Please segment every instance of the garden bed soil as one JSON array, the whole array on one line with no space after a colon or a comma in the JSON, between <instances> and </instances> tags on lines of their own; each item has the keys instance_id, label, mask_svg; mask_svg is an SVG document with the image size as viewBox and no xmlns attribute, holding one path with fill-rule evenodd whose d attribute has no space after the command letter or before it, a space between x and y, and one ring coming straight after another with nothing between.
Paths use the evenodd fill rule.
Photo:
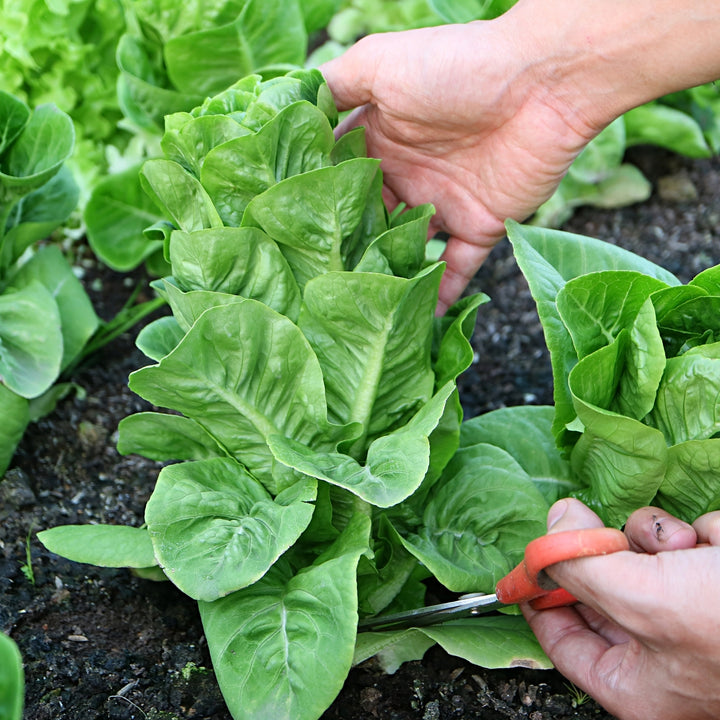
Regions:
<instances>
[{"instance_id":1,"label":"garden bed soil","mask_svg":"<svg viewBox=\"0 0 720 720\"><path fill-rule=\"evenodd\" d=\"M139 579L126 571L80 566L48 553L34 536L37 531L62 524L99 522L140 525L159 465L135 456L121 457L115 448L118 421L148 406L127 388L127 375L147 362L134 345L136 329L117 338L72 378L83 389L62 401L53 414L30 427L0 488L0 628L16 640L24 657L26 678L26 720L163 719L230 720L214 676L195 603L168 584ZM406 663L393 675L383 674L371 660L352 670L340 695L323 716L324 720L443 720L451 718L558 720L569 718L603 720L611 717L556 672L523 669L485 670L433 648L422 661ZM632 157L654 183L654 196L646 203L614 211L581 209L565 229L615 242L660 264L686 282L699 271L718 262L720 219L720 163L716 160L689 161L661 152L640 150ZM481 307L474 341L476 360L459 382L467 418L507 405L552 403L550 363L532 298L505 241L499 245L473 282L471 290L487 292L492 302ZM146 281L140 274L120 275L99 267L86 251L77 260L99 314L108 320L129 296L134 283Z\"/></svg>"}]
</instances>

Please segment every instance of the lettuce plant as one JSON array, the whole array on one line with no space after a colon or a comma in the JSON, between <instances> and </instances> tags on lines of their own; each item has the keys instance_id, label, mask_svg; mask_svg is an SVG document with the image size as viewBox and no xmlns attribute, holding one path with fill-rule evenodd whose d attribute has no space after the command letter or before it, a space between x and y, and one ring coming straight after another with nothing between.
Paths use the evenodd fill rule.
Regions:
<instances>
[{"instance_id":1,"label":"lettuce plant","mask_svg":"<svg viewBox=\"0 0 720 720\"><path fill-rule=\"evenodd\" d=\"M139 413L120 422L118 449L165 462L146 508L144 527L66 526L39 533L47 548L73 559L163 576L198 602L214 668L230 710L236 717L315 718L332 702L353 663L377 654L390 670L405 659L420 657L433 642L488 668L521 664L546 667L549 663L521 617L513 614L420 630L357 634L358 617L422 605L428 585L456 592L489 590L519 560L528 541L543 532L547 502L525 468L486 442L458 449L462 414L454 381L474 356L468 340L483 294L463 299L442 319L433 317L443 264L426 260L425 245L431 206L389 215L382 201L379 161L367 158L361 129L334 140L335 107L318 71L297 71L267 81L251 75L189 112L168 116L162 144L166 157L147 161L142 170L143 185L165 217L163 244L173 274L154 284L173 312L142 330L137 344L154 363L131 373L130 388L156 406L173 411ZM470 473L465 458L480 463Z\"/></svg>"},{"instance_id":2,"label":"lettuce plant","mask_svg":"<svg viewBox=\"0 0 720 720\"><path fill-rule=\"evenodd\" d=\"M510 223L508 228L516 259L526 277L537 306L552 359L555 408L510 408L465 423L465 442L486 442L501 447L522 465L537 461L535 446L506 438L533 423L536 435L545 436L541 488L549 501L568 495L578 497L594 508L608 524L621 526L633 510L652 503L690 522L703 513L720 508L720 483L716 477L720 457L720 406L717 399L720 386L720 337L717 319L720 300L720 266L709 268L684 285L668 271L617 246L586 237Z\"/></svg>"},{"instance_id":3,"label":"lettuce plant","mask_svg":"<svg viewBox=\"0 0 720 720\"><path fill-rule=\"evenodd\" d=\"M15 448L28 423L42 414L55 393L62 389L53 387L61 372L75 361L98 326L98 319L84 290L59 248L53 245L35 248L37 241L44 239L72 213L78 201L78 188L64 164L73 150L74 128L69 117L51 104L41 105L31 111L21 100L0 91L0 477L7 468Z\"/></svg>"}]
</instances>

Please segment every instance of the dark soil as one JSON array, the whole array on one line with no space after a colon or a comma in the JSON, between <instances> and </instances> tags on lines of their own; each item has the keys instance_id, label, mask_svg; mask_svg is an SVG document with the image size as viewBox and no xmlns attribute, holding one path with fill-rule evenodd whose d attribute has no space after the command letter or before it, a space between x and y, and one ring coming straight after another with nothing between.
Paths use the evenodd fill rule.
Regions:
<instances>
[{"instance_id":1,"label":"dark soil","mask_svg":"<svg viewBox=\"0 0 720 720\"><path fill-rule=\"evenodd\" d=\"M182 718L230 720L215 681L195 604L169 584L138 579L127 572L73 564L47 552L35 537L36 531L61 524L97 522L139 525L159 467L143 458L119 456L114 446L118 420L148 406L126 388L128 373L147 363L134 346L134 333L126 333L73 376L85 392L65 399L51 416L30 427L0 488L0 627L18 642L26 664L26 720L64 720ZM408 663L391 676L382 674L370 660L354 670L323 720L443 720L451 718L606 719L611 717L555 672L518 669L487 671L433 648L421 662ZM686 281L702 269L718 262L720 162L716 160L690 161L656 151L636 153L634 158L658 188L670 184L664 178L671 176L686 196L655 193L648 203L614 211L580 210L565 229L613 241L662 265ZM493 301L481 308L474 341L476 361L459 382L467 417L503 406L552 403L551 368L534 305L506 243L502 243L479 273L471 289L485 291ZM144 281L139 275L129 278L100 269L89 256L78 259L100 316L108 320L129 296L133 282ZM28 547L33 577L28 572Z\"/></svg>"}]
</instances>

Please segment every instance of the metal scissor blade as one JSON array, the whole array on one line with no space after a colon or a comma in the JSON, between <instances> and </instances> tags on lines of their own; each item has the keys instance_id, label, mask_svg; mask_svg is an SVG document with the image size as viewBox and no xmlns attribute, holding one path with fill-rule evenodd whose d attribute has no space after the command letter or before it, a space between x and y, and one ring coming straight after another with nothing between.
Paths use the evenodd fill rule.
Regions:
<instances>
[{"instance_id":1,"label":"metal scissor blade","mask_svg":"<svg viewBox=\"0 0 720 720\"><path fill-rule=\"evenodd\" d=\"M451 620L461 618L472 617L493 611L505 605L498 600L496 594L484 594L476 593L462 596L458 600L424 607L408 611L363 619L359 622L358 630L362 632L377 630L418 627L437 624Z\"/></svg>"}]
</instances>

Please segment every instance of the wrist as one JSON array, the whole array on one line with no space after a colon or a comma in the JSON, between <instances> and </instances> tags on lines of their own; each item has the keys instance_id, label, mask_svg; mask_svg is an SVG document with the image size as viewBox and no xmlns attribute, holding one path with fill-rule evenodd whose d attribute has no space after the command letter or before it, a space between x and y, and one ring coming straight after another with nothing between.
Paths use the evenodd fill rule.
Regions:
<instances>
[{"instance_id":1,"label":"wrist","mask_svg":"<svg viewBox=\"0 0 720 720\"><path fill-rule=\"evenodd\" d=\"M665 94L720 78L720 4L711 0L577 0L521 0L500 19L505 24L500 30L516 38L518 50L522 55L528 82L533 85L536 99L554 107L580 132L586 132L591 136L628 110Z\"/></svg>"}]
</instances>

